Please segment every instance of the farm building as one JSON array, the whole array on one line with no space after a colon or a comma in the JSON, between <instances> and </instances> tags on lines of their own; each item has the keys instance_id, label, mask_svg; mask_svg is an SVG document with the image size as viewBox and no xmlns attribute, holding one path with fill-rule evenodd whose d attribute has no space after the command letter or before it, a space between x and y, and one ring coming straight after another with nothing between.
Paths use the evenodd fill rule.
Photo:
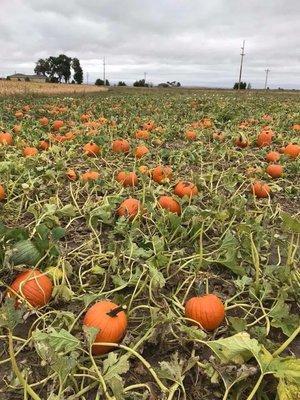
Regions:
<instances>
[{"instance_id":1,"label":"farm building","mask_svg":"<svg viewBox=\"0 0 300 400\"><path fill-rule=\"evenodd\" d=\"M28 81L28 80L32 82L46 82L46 77L42 75L30 75L18 73L6 77L10 79L10 80L17 81Z\"/></svg>"}]
</instances>

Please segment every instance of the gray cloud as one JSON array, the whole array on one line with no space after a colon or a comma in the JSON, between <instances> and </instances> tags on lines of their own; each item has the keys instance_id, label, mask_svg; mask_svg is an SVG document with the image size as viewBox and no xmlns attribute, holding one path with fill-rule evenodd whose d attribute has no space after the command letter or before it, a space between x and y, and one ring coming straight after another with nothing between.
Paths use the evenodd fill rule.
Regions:
<instances>
[{"instance_id":1,"label":"gray cloud","mask_svg":"<svg viewBox=\"0 0 300 400\"><path fill-rule=\"evenodd\" d=\"M59 0L0 0L0 75L5 75L15 72L32 72L35 62L38 58L63 53L80 58L84 70L89 73L90 82L101 75L101 59L105 54L107 61L107 76L112 81L125 80L130 82L143 77L143 73L147 71L149 81L156 83L168 80L178 80L187 85L231 86L237 78L240 58L239 53L242 40L246 39L246 53L243 79L251 82L253 87L262 87L264 82L264 69L270 67L270 87L300 88L300 4L299 0L166 0L70 0L63 2Z\"/></svg>"}]
</instances>

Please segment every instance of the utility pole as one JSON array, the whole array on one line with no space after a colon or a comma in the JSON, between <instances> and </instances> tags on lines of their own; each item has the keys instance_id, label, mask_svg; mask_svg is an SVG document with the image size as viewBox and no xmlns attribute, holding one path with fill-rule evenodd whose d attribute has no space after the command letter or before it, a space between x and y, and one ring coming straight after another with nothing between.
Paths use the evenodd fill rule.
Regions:
<instances>
[{"instance_id":1,"label":"utility pole","mask_svg":"<svg viewBox=\"0 0 300 400\"><path fill-rule=\"evenodd\" d=\"M105 67L105 57L103 57L103 76L104 86L106 86L106 82Z\"/></svg>"},{"instance_id":2,"label":"utility pole","mask_svg":"<svg viewBox=\"0 0 300 400\"><path fill-rule=\"evenodd\" d=\"M268 77L270 70L268 67L265 71L266 74L265 79L265 84L264 89L266 90L267 89Z\"/></svg>"},{"instance_id":3,"label":"utility pole","mask_svg":"<svg viewBox=\"0 0 300 400\"><path fill-rule=\"evenodd\" d=\"M89 84L89 74L90 73L86 72L86 83Z\"/></svg>"},{"instance_id":4,"label":"utility pole","mask_svg":"<svg viewBox=\"0 0 300 400\"><path fill-rule=\"evenodd\" d=\"M238 90L240 90L241 81L242 75L243 63L243 59L245 55L244 48L245 50L245 39L243 42L243 46L241 48L241 59L240 66L239 77L238 86Z\"/></svg>"}]
</instances>

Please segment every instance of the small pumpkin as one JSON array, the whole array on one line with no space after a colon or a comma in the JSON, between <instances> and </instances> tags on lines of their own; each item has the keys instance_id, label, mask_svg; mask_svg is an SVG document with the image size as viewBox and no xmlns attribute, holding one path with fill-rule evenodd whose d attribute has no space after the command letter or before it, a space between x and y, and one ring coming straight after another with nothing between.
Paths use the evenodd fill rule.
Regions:
<instances>
[{"instance_id":1,"label":"small pumpkin","mask_svg":"<svg viewBox=\"0 0 300 400\"><path fill-rule=\"evenodd\" d=\"M7 132L0 132L0 144L5 145L12 145L13 143L13 138L11 134Z\"/></svg>"},{"instance_id":2,"label":"small pumpkin","mask_svg":"<svg viewBox=\"0 0 300 400\"><path fill-rule=\"evenodd\" d=\"M266 154L266 161L271 162L277 162L280 158L280 153L276 151L271 151Z\"/></svg>"},{"instance_id":3,"label":"small pumpkin","mask_svg":"<svg viewBox=\"0 0 300 400\"><path fill-rule=\"evenodd\" d=\"M291 143L287 145L284 150L284 154L290 157L291 158L295 159L299 156L300 152L300 145L296 144L293 144Z\"/></svg>"},{"instance_id":4,"label":"small pumpkin","mask_svg":"<svg viewBox=\"0 0 300 400\"><path fill-rule=\"evenodd\" d=\"M283 167L281 165L277 164L269 164L267 168L266 167L266 172L273 178L278 178L282 176L283 172Z\"/></svg>"},{"instance_id":5,"label":"small pumpkin","mask_svg":"<svg viewBox=\"0 0 300 400\"><path fill-rule=\"evenodd\" d=\"M172 177L172 170L170 167L166 166L157 166L151 171L151 175L153 180L158 183L163 183L166 181L171 179Z\"/></svg>"},{"instance_id":6,"label":"small pumpkin","mask_svg":"<svg viewBox=\"0 0 300 400\"><path fill-rule=\"evenodd\" d=\"M24 115L22 111L18 111L16 112L15 113L15 117L18 119L22 119Z\"/></svg>"},{"instance_id":7,"label":"small pumpkin","mask_svg":"<svg viewBox=\"0 0 300 400\"><path fill-rule=\"evenodd\" d=\"M12 129L14 133L18 134L19 133L21 132L22 128L22 126L20 125L14 125Z\"/></svg>"},{"instance_id":8,"label":"small pumpkin","mask_svg":"<svg viewBox=\"0 0 300 400\"><path fill-rule=\"evenodd\" d=\"M100 173L99 173L96 171L88 171L86 172L81 175L81 179L85 182L90 181L94 181L100 178Z\"/></svg>"},{"instance_id":9,"label":"small pumpkin","mask_svg":"<svg viewBox=\"0 0 300 400\"><path fill-rule=\"evenodd\" d=\"M150 121L145 123L144 122L143 127L142 125L143 130L152 131L155 127L155 123L152 121Z\"/></svg>"},{"instance_id":10,"label":"small pumpkin","mask_svg":"<svg viewBox=\"0 0 300 400\"><path fill-rule=\"evenodd\" d=\"M144 156L149 153L149 150L145 145L142 145L138 146L135 150L135 157L139 159L143 157Z\"/></svg>"},{"instance_id":11,"label":"small pumpkin","mask_svg":"<svg viewBox=\"0 0 300 400\"><path fill-rule=\"evenodd\" d=\"M271 191L270 188L267 184L260 181L257 181L252 184L252 192L256 197L261 198L265 198L269 197Z\"/></svg>"},{"instance_id":12,"label":"small pumpkin","mask_svg":"<svg viewBox=\"0 0 300 400\"><path fill-rule=\"evenodd\" d=\"M185 138L190 141L195 141L197 138L197 133L193 130L187 130L185 133Z\"/></svg>"},{"instance_id":13,"label":"small pumpkin","mask_svg":"<svg viewBox=\"0 0 300 400\"><path fill-rule=\"evenodd\" d=\"M10 258L10 262L14 265L21 265L34 266L38 263L41 258L41 254L32 241L28 240L22 240L18 242L12 247Z\"/></svg>"},{"instance_id":14,"label":"small pumpkin","mask_svg":"<svg viewBox=\"0 0 300 400\"><path fill-rule=\"evenodd\" d=\"M90 115L88 114L83 114L80 116L80 120L83 122L88 122L90 118Z\"/></svg>"},{"instance_id":15,"label":"small pumpkin","mask_svg":"<svg viewBox=\"0 0 300 400\"><path fill-rule=\"evenodd\" d=\"M75 181L77 179L77 175L74 169L69 168L66 172L66 174L67 178L71 181Z\"/></svg>"},{"instance_id":16,"label":"small pumpkin","mask_svg":"<svg viewBox=\"0 0 300 400\"><path fill-rule=\"evenodd\" d=\"M223 304L221 300L216 295L212 294L208 294L206 295L193 297L186 302L185 307L185 317L193 320L194 324L198 325L208 331L211 331L219 327L223 321L225 317L225 309Z\"/></svg>"},{"instance_id":17,"label":"small pumpkin","mask_svg":"<svg viewBox=\"0 0 300 400\"><path fill-rule=\"evenodd\" d=\"M47 140L41 140L39 143L39 149L44 150L48 150L50 146L49 141Z\"/></svg>"},{"instance_id":18,"label":"small pumpkin","mask_svg":"<svg viewBox=\"0 0 300 400\"><path fill-rule=\"evenodd\" d=\"M52 126L53 130L58 131L60 129L64 126L64 122L61 120L56 120L54 121Z\"/></svg>"},{"instance_id":19,"label":"small pumpkin","mask_svg":"<svg viewBox=\"0 0 300 400\"><path fill-rule=\"evenodd\" d=\"M87 327L91 327L99 329L99 331L96 336L94 343L120 343L125 334L127 326L127 318L123 308L108 300L103 300L98 302L88 309L83 320L83 325ZM99 355L104 354L114 349L115 348L109 345L105 346L94 344L92 346L92 355Z\"/></svg>"},{"instance_id":20,"label":"small pumpkin","mask_svg":"<svg viewBox=\"0 0 300 400\"><path fill-rule=\"evenodd\" d=\"M47 117L43 117L39 119L39 123L43 126L47 126L49 123L49 119Z\"/></svg>"},{"instance_id":21,"label":"small pumpkin","mask_svg":"<svg viewBox=\"0 0 300 400\"><path fill-rule=\"evenodd\" d=\"M124 139L116 139L118 140L114 140L112 144L112 151L116 153L128 153L130 149L130 145L128 141Z\"/></svg>"},{"instance_id":22,"label":"small pumpkin","mask_svg":"<svg viewBox=\"0 0 300 400\"><path fill-rule=\"evenodd\" d=\"M95 156L99 154L101 150L101 148L96 144L92 142L85 144L83 148L84 153L89 156Z\"/></svg>"},{"instance_id":23,"label":"small pumpkin","mask_svg":"<svg viewBox=\"0 0 300 400\"><path fill-rule=\"evenodd\" d=\"M219 142L223 142L225 139L225 133L221 131L217 131L213 133L213 139L219 141Z\"/></svg>"},{"instance_id":24,"label":"small pumpkin","mask_svg":"<svg viewBox=\"0 0 300 400\"><path fill-rule=\"evenodd\" d=\"M139 212L141 207L140 202L139 200L132 198L128 198L121 203L117 210L117 214L119 217L124 216L130 218L128 219L133 219Z\"/></svg>"},{"instance_id":25,"label":"small pumpkin","mask_svg":"<svg viewBox=\"0 0 300 400\"><path fill-rule=\"evenodd\" d=\"M143 165L139 167L139 170L141 174L149 174L149 168L147 166Z\"/></svg>"},{"instance_id":26,"label":"small pumpkin","mask_svg":"<svg viewBox=\"0 0 300 400\"><path fill-rule=\"evenodd\" d=\"M235 144L237 147L242 148L246 148L249 144L248 140L242 135L238 135L240 136L236 139Z\"/></svg>"},{"instance_id":27,"label":"small pumpkin","mask_svg":"<svg viewBox=\"0 0 300 400\"><path fill-rule=\"evenodd\" d=\"M300 124L294 124L292 127L293 130L300 131Z\"/></svg>"},{"instance_id":28,"label":"small pumpkin","mask_svg":"<svg viewBox=\"0 0 300 400\"><path fill-rule=\"evenodd\" d=\"M27 301L31 306L35 308L39 308L47 304L51 298L53 287L52 281L44 274L38 270L26 270L18 275L11 285L8 291L8 297L17 297L17 304L19 304L23 299Z\"/></svg>"},{"instance_id":29,"label":"small pumpkin","mask_svg":"<svg viewBox=\"0 0 300 400\"><path fill-rule=\"evenodd\" d=\"M117 175L115 179L125 187L129 187L130 186L132 187L137 185L138 184L138 180L137 176L135 172L130 172L120 171Z\"/></svg>"},{"instance_id":30,"label":"small pumpkin","mask_svg":"<svg viewBox=\"0 0 300 400\"><path fill-rule=\"evenodd\" d=\"M24 157L32 157L37 155L38 153L38 149L34 147L32 147L26 146L26 147L22 149L24 150L22 152Z\"/></svg>"},{"instance_id":31,"label":"small pumpkin","mask_svg":"<svg viewBox=\"0 0 300 400\"><path fill-rule=\"evenodd\" d=\"M0 184L0 201L3 201L5 199L6 195L4 187Z\"/></svg>"},{"instance_id":32,"label":"small pumpkin","mask_svg":"<svg viewBox=\"0 0 300 400\"><path fill-rule=\"evenodd\" d=\"M194 196L198 194L198 189L196 185L190 182L186 181L181 181L177 183L174 189L174 193L180 197L182 198L182 197L186 196L190 197Z\"/></svg>"},{"instance_id":33,"label":"small pumpkin","mask_svg":"<svg viewBox=\"0 0 300 400\"><path fill-rule=\"evenodd\" d=\"M135 134L135 138L137 139L141 139L145 140L149 139L149 137L150 135L148 130L138 130Z\"/></svg>"},{"instance_id":34,"label":"small pumpkin","mask_svg":"<svg viewBox=\"0 0 300 400\"><path fill-rule=\"evenodd\" d=\"M179 203L171 197L169 196L161 196L158 201L159 205L164 209L165 209L173 213L175 213L179 215L181 214L181 207Z\"/></svg>"}]
</instances>

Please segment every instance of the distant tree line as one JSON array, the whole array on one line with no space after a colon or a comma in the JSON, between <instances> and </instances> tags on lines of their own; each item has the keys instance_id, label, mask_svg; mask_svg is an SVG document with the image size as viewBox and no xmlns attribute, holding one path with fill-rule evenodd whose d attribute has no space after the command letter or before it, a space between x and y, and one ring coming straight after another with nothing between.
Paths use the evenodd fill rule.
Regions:
<instances>
[{"instance_id":1,"label":"distant tree line","mask_svg":"<svg viewBox=\"0 0 300 400\"><path fill-rule=\"evenodd\" d=\"M71 68L73 71L73 79L71 83L75 83L80 84L83 82L83 71L81 67L80 62L78 58L73 58L69 57L64 54L60 54L58 57L52 56L45 59L39 59L36 63L34 71L36 74L45 76L47 81L59 83L63 80L67 83L69 83L72 75Z\"/></svg>"},{"instance_id":2,"label":"distant tree line","mask_svg":"<svg viewBox=\"0 0 300 400\"><path fill-rule=\"evenodd\" d=\"M246 90L244 89L250 90L251 88L251 83L248 83L248 84L245 82L240 82L240 89L242 90ZM238 90L239 88L239 83L237 82L236 81L233 87L234 90Z\"/></svg>"}]
</instances>

